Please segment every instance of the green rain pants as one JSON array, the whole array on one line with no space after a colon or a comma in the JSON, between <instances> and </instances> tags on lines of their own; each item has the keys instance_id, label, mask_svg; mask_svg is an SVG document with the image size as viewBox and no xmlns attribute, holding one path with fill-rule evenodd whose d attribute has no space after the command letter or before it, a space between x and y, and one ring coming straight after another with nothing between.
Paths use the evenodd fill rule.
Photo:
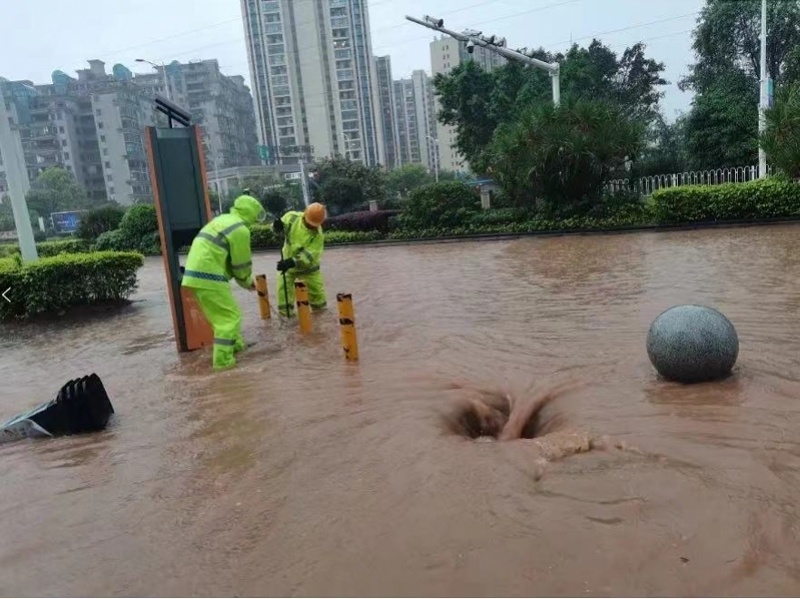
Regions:
<instances>
[{"instance_id":1,"label":"green rain pants","mask_svg":"<svg viewBox=\"0 0 800 599\"><path fill-rule=\"evenodd\" d=\"M293 269L286 272L286 278L289 306L289 315L293 316L295 312L295 293L294 284L296 280L302 281L307 285L310 306L314 310L320 310L326 307L327 303L324 282L322 274L319 270L309 273L298 273ZM284 277L281 273L277 273L277 294L279 313L285 317L287 313L286 296L284 292Z\"/></svg>"},{"instance_id":2,"label":"green rain pants","mask_svg":"<svg viewBox=\"0 0 800 599\"><path fill-rule=\"evenodd\" d=\"M241 332L242 314L230 288L226 286L221 286L217 289L209 289L197 288L193 290L199 305L203 313L213 330L214 337L213 348L213 367L215 371L235 366L235 353L244 349L244 340Z\"/></svg>"}]
</instances>

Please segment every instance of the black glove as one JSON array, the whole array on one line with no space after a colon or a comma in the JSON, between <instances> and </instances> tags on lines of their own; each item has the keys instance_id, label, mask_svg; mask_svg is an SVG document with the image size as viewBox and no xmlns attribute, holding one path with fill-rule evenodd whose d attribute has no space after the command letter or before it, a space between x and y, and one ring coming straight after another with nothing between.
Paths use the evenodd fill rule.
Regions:
<instances>
[{"instance_id":1,"label":"black glove","mask_svg":"<svg viewBox=\"0 0 800 599\"><path fill-rule=\"evenodd\" d=\"M294 259L290 258L285 259L281 260L277 263L277 270L284 273L290 269L295 267L296 264Z\"/></svg>"},{"instance_id":2,"label":"black glove","mask_svg":"<svg viewBox=\"0 0 800 599\"><path fill-rule=\"evenodd\" d=\"M280 219L276 219L273 223L272 226L273 230L276 234L280 234L284 232L284 224Z\"/></svg>"}]
</instances>

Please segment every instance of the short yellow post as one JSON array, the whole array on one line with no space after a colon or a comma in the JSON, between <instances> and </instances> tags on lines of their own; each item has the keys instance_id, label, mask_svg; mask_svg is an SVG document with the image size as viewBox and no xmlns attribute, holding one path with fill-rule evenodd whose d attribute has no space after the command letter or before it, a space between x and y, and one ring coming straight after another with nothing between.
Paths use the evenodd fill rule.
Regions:
<instances>
[{"instance_id":1,"label":"short yellow post","mask_svg":"<svg viewBox=\"0 0 800 599\"><path fill-rule=\"evenodd\" d=\"M312 329L311 313L309 303L307 285L301 281L296 281L295 286L296 302L298 313L298 317L300 328L303 333L310 333Z\"/></svg>"},{"instance_id":2,"label":"short yellow post","mask_svg":"<svg viewBox=\"0 0 800 599\"><path fill-rule=\"evenodd\" d=\"M255 279L260 315L262 319L271 319L271 314L268 294L266 274L259 274Z\"/></svg>"},{"instance_id":3,"label":"short yellow post","mask_svg":"<svg viewBox=\"0 0 800 599\"><path fill-rule=\"evenodd\" d=\"M359 355L355 323L352 295L348 293L338 293L337 298L342 345L344 350L347 361L358 361Z\"/></svg>"}]
</instances>

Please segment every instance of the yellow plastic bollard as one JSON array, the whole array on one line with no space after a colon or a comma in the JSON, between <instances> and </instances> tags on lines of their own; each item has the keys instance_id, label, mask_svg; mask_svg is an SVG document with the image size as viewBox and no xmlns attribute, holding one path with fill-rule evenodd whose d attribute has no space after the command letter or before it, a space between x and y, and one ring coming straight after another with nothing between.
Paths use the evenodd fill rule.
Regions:
<instances>
[{"instance_id":1,"label":"yellow plastic bollard","mask_svg":"<svg viewBox=\"0 0 800 599\"><path fill-rule=\"evenodd\" d=\"M260 315L262 319L271 319L271 314L269 301L266 274L261 274L256 276L255 281Z\"/></svg>"},{"instance_id":2,"label":"yellow plastic bollard","mask_svg":"<svg viewBox=\"0 0 800 599\"><path fill-rule=\"evenodd\" d=\"M301 281L296 281L295 286L296 302L298 313L298 317L300 328L303 333L310 333L312 330L311 314L308 296L308 292L306 284Z\"/></svg>"},{"instance_id":3,"label":"yellow plastic bollard","mask_svg":"<svg viewBox=\"0 0 800 599\"><path fill-rule=\"evenodd\" d=\"M347 361L358 361L359 355L352 298L352 295L348 293L338 293L337 298L342 344L345 354Z\"/></svg>"}]
</instances>

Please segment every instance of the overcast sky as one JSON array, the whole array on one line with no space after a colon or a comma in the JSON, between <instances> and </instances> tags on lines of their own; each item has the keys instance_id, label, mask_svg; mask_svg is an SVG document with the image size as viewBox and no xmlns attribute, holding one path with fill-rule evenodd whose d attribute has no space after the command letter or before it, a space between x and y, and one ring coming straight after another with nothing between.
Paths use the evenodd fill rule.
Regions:
<instances>
[{"instance_id":1,"label":"overcast sky","mask_svg":"<svg viewBox=\"0 0 800 599\"><path fill-rule=\"evenodd\" d=\"M139 57L155 62L217 58L225 74L242 74L249 80L239 0L40 0L31 3L20 0L0 0L0 76L48 84L52 71L60 69L73 76L76 69L85 67L88 58L105 60L108 70L119 61L136 72L146 72L149 67L133 61ZM572 40L584 46L595 36L618 52L638 41L646 42L648 55L666 64L665 78L671 82L662 105L670 121L678 111L687 109L692 97L677 90L677 83L693 60L691 33L704 0L435 0L369 0L373 50L376 55L391 55L394 78L409 75L414 68L430 71L429 43L434 33L404 19L405 14L421 17L436 7L433 16L444 18L446 27L457 30L472 28L506 37L511 48L541 46L554 51L566 49Z\"/></svg>"}]
</instances>

